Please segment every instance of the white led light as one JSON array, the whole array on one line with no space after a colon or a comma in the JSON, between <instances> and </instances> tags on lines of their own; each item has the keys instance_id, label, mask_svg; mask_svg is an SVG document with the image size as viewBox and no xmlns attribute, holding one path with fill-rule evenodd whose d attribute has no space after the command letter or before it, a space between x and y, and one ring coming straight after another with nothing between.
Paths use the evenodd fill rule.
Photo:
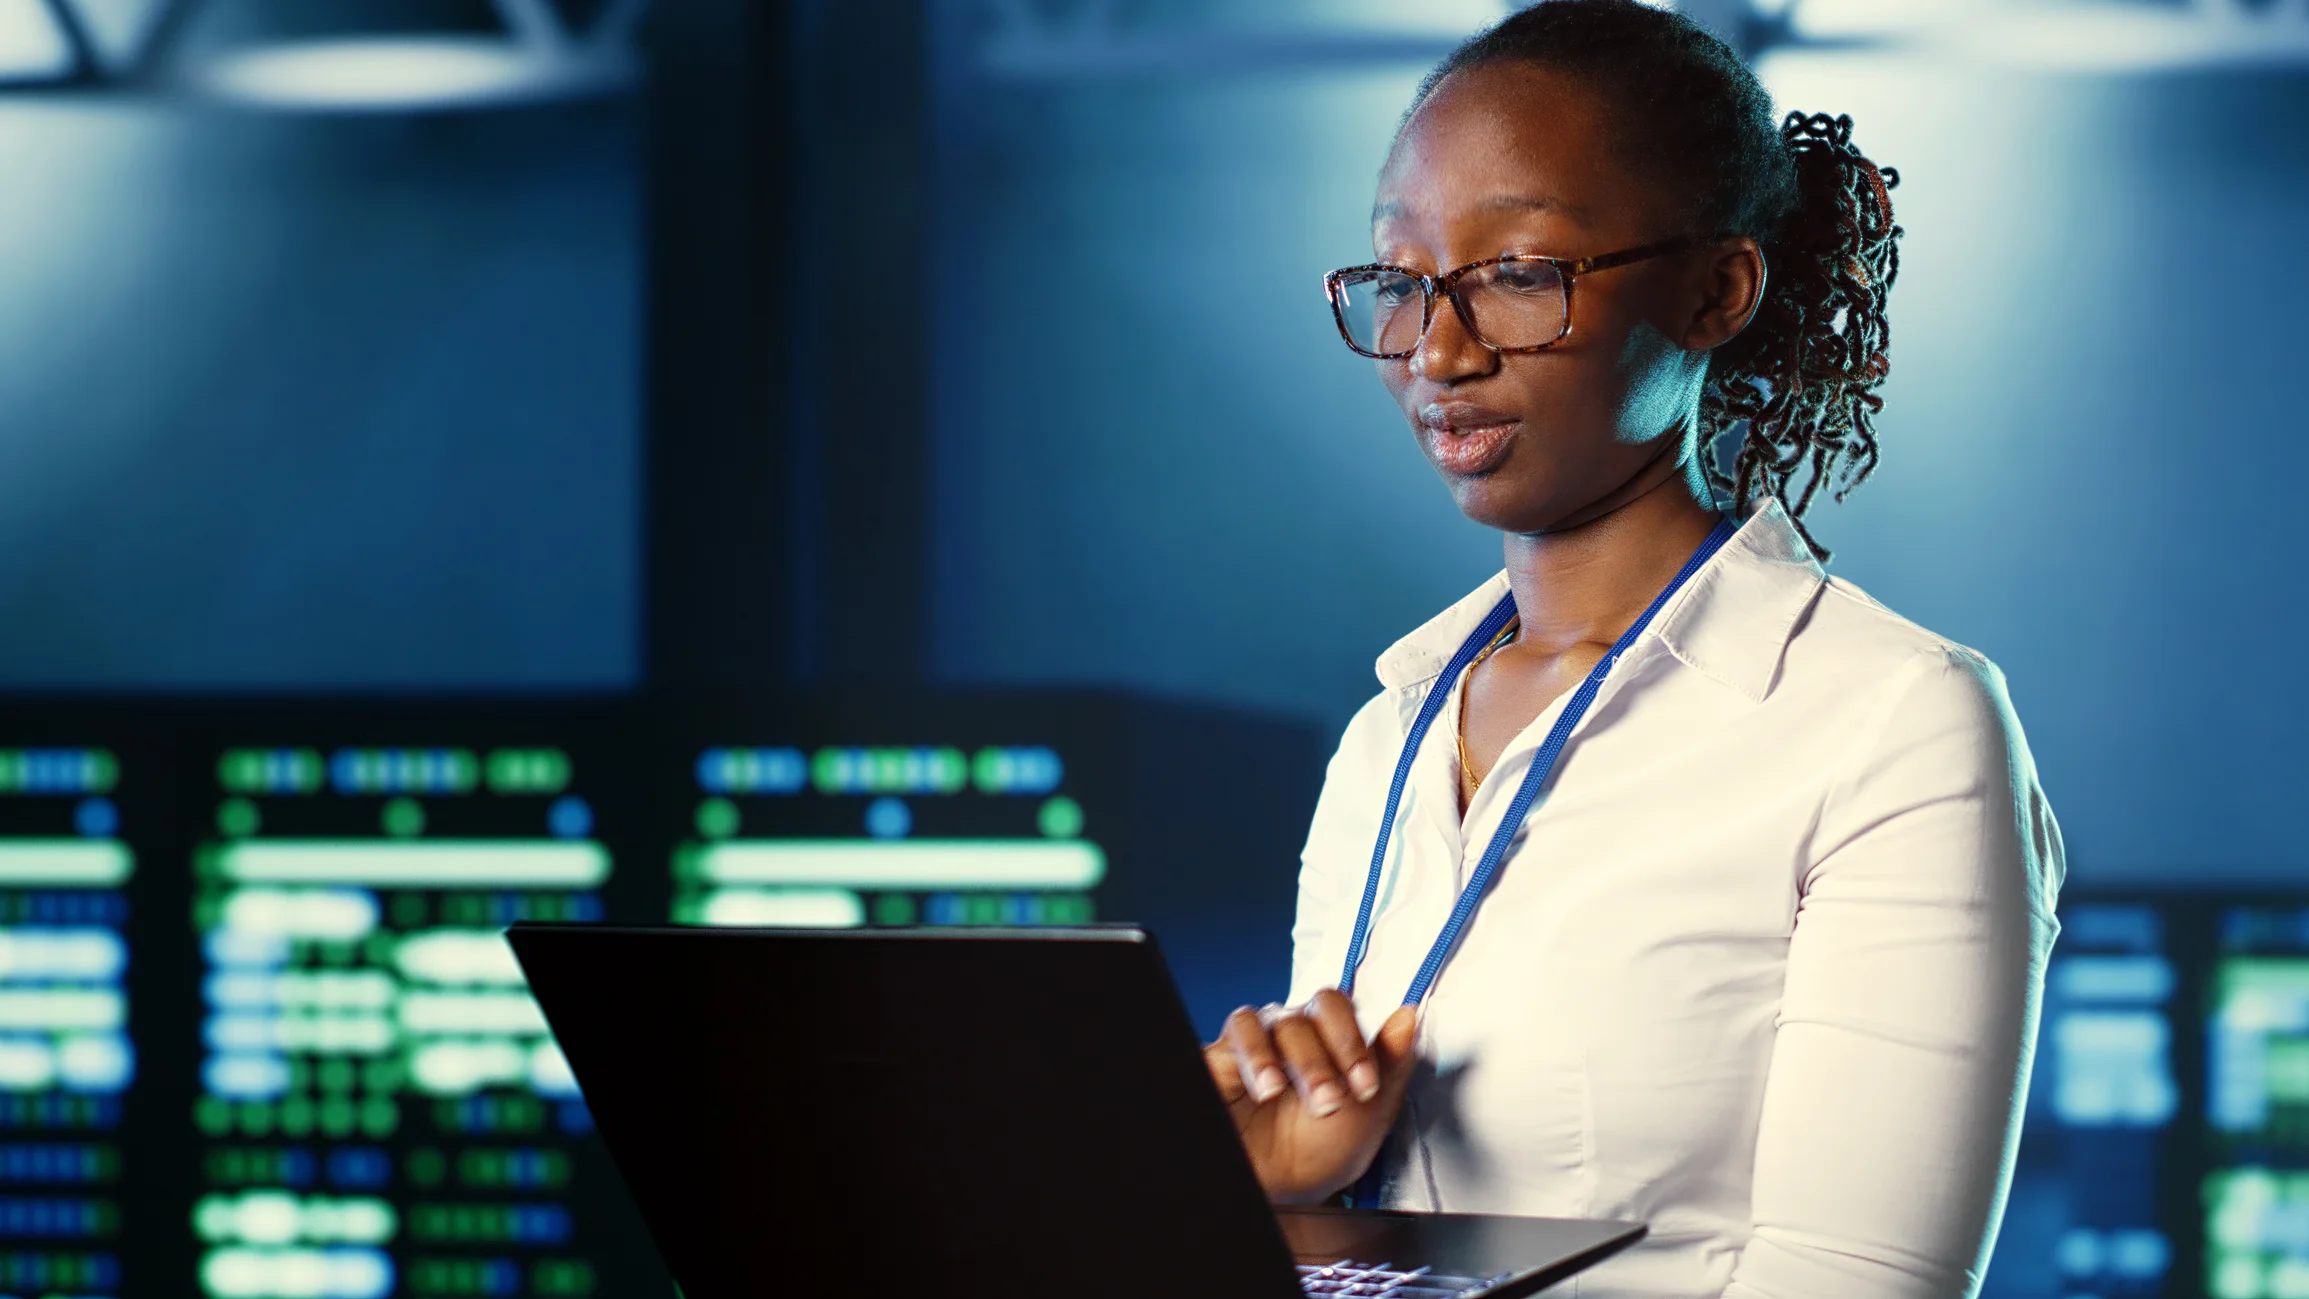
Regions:
<instances>
[{"instance_id":1,"label":"white led light","mask_svg":"<svg viewBox=\"0 0 2309 1299\"><path fill-rule=\"evenodd\" d=\"M548 1040L532 1048L529 1058L529 1079L532 1090L541 1096L553 1099L578 1098L580 1090L566 1058L556 1042Z\"/></svg>"},{"instance_id":2,"label":"white led light","mask_svg":"<svg viewBox=\"0 0 2309 1299\"><path fill-rule=\"evenodd\" d=\"M394 1273L391 1262L381 1250L368 1247L345 1247L325 1249L236 1246L208 1251L201 1264L201 1283L215 1299L383 1299L393 1288Z\"/></svg>"},{"instance_id":3,"label":"white led light","mask_svg":"<svg viewBox=\"0 0 2309 1299\"><path fill-rule=\"evenodd\" d=\"M848 889L721 889L708 894L698 916L704 924L722 926L853 927L865 924L865 908L859 896Z\"/></svg>"},{"instance_id":4,"label":"white led light","mask_svg":"<svg viewBox=\"0 0 2309 1299\"><path fill-rule=\"evenodd\" d=\"M102 928L57 928L25 927L0 930L0 979L106 981L118 978L126 964L126 947L117 932Z\"/></svg>"},{"instance_id":5,"label":"white led light","mask_svg":"<svg viewBox=\"0 0 2309 1299\"><path fill-rule=\"evenodd\" d=\"M544 1016L535 999L525 992L463 991L415 991L402 994L399 1005L399 1021L406 1032L420 1034L542 1034L547 1031Z\"/></svg>"},{"instance_id":6,"label":"white led light","mask_svg":"<svg viewBox=\"0 0 2309 1299\"><path fill-rule=\"evenodd\" d=\"M387 1053L395 1044L397 1035L391 1020L382 1014L303 1013L284 1015L278 1022L282 1046L287 1050L322 1055L353 1055L372 1056Z\"/></svg>"},{"instance_id":7,"label":"white led light","mask_svg":"<svg viewBox=\"0 0 2309 1299\"><path fill-rule=\"evenodd\" d=\"M44 1090L53 1085L56 1072L55 1052L47 1041L35 1038L7 1037L0 1039L0 1090L19 1092Z\"/></svg>"},{"instance_id":8,"label":"white led light","mask_svg":"<svg viewBox=\"0 0 2309 1299\"><path fill-rule=\"evenodd\" d=\"M1089 889L1102 879L1107 865L1102 851L1094 844L1079 840L911 840L885 841L855 840L729 840L697 850L696 869L710 883L727 884L844 886L859 889Z\"/></svg>"},{"instance_id":9,"label":"white led light","mask_svg":"<svg viewBox=\"0 0 2309 1299\"><path fill-rule=\"evenodd\" d=\"M57 1073L63 1086L72 1091L97 1094L115 1094L124 1090L134 1075L134 1055L126 1036L114 1033L65 1036L57 1048Z\"/></svg>"},{"instance_id":10,"label":"white led light","mask_svg":"<svg viewBox=\"0 0 2309 1299\"><path fill-rule=\"evenodd\" d=\"M223 850L220 867L227 878L251 884L355 884L373 887L540 888L596 888L609 874L610 859L601 844L582 840L427 840L404 842L373 840L257 840L237 842Z\"/></svg>"},{"instance_id":11,"label":"white led light","mask_svg":"<svg viewBox=\"0 0 2309 1299\"><path fill-rule=\"evenodd\" d=\"M290 943L287 935L278 931L260 931L220 927L209 931L204 944L207 957L213 965L233 967L271 967L285 964L290 953Z\"/></svg>"},{"instance_id":12,"label":"white led light","mask_svg":"<svg viewBox=\"0 0 2309 1299\"><path fill-rule=\"evenodd\" d=\"M524 981L521 968L503 934L491 930L438 929L418 933L402 940L395 951L395 962L403 976L412 981L442 984L482 984L521 985Z\"/></svg>"},{"instance_id":13,"label":"white led light","mask_svg":"<svg viewBox=\"0 0 2309 1299\"><path fill-rule=\"evenodd\" d=\"M428 1042L412 1053L410 1061L410 1080L419 1091L436 1096L461 1096L485 1086L521 1083L528 1075L530 1066L528 1054L512 1042L499 1039L443 1040Z\"/></svg>"},{"instance_id":14,"label":"white led light","mask_svg":"<svg viewBox=\"0 0 2309 1299\"><path fill-rule=\"evenodd\" d=\"M365 937L377 926L378 913L374 895L358 889L292 889L250 888L235 891L226 899L222 919L226 928L318 941L350 941Z\"/></svg>"},{"instance_id":15,"label":"white led light","mask_svg":"<svg viewBox=\"0 0 2309 1299\"><path fill-rule=\"evenodd\" d=\"M126 845L110 839L0 839L0 883L13 887L50 886L109 887L123 884L133 871L133 859Z\"/></svg>"},{"instance_id":16,"label":"white led light","mask_svg":"<svg viewBox=\"0 0 2309 1299\"><path fill-rule=\"evenodd\" d=\"M204 1067L203 1080L209 1092L222 1097L239 1100L262 1100L279 1096L287 1090L290 1079L289 1065L283 1057L270 1054L221 1054L211 1056Z\"/></svg>"},{"instance_id":17,"label":"white led light","mask_svg":"<svg viewBox=\"0 0 2309 1299\"><path fill-rule=\"evenodd\" d=\"M125 999L120 992L108 989L44 988L35 990L0 990L0 1030L42 1029L59 1031L82 1030L118 1030L125 1021Z\"/></svg>"}]
</instances>

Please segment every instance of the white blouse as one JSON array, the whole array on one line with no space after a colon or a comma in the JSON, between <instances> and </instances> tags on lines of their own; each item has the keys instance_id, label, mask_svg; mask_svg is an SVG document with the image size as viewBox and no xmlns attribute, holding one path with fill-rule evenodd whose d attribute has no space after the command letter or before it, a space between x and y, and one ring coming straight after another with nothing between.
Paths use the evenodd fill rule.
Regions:
<instances>
[{"instance_id":1,"label":"white blouse","mask_svg":"<svg viewBox=\"0 0 2309 1299\"><path fill-rule=\"evenodd\" d=\"M2009 1181L2064 861L2059 833L1996 667L1824 575L1777 504L1766 502L1678 594L1610 672L1424 1008L1420 1073L1381 1164L1391 1207L1646 1221L1649 1239L1564 1288L1583 1297L1846 1299L1972 1295L1981 1285ZM1442 666L1507 588L1503 573L1392 648L1377 663L1384 691L1354 717L1331 764L1302 861L1291 1003L1338 982L1393 769L1411 722ZM1422 747L1404 793L1354 999L1367 1032L1397 1006L1564 701L1554 702L1507 747L1460 821L1452 698Z\"/></svg>"}]
</instances>

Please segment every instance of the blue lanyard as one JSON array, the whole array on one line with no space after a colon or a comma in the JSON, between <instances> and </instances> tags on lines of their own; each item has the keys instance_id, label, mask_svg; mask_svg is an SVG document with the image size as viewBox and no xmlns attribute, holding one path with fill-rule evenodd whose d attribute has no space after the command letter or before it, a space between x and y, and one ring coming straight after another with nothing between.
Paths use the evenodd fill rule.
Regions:
<instances>
[{"instance_id":1,"label":"blue lanyard","mask_svg":"<svg viewBox=\"0 0 2309 1299\"><path fill-rule=\"evenodd\" d=\"M1476 911L1570 735L1591 704L1609 672L1666 603L1735 533L1732 521L1722 518L1669 584L1626 631L1577 688L1541 746L1492 839L1406 994L1405 1005L1421 1003L1455 947L1465 925ZM1511 591L1494 607L1462 645L1430 689L1410 731L1396 766L1339 986L1341 992L1352 993L1357 970L1365 954L1391 832L1416 754L1455 682L1479 653L1502 633L1516 611Z\"/></svg>"}]
</instances>

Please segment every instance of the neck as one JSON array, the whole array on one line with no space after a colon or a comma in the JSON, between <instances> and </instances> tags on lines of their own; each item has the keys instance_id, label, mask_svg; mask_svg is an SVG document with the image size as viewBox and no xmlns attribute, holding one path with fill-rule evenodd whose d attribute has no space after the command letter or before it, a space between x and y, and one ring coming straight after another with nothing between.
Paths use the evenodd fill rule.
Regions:
<instances>
[{"instance_id":1,"label":"neck","mask_svg":"<svg viewBox=\"0 0 2309 1299\"><path fill-rule=\"evenodd\" d=\"M1529 534L1509 533L1505 539L1505 565L1521 625L1517 641L1538 653L1561 653L1583 643L1611 644L1629 627L1686 562L1718 521L1696 467L1671 451L1619 491L1559 529Z\"/></svg>"}]
</instances>

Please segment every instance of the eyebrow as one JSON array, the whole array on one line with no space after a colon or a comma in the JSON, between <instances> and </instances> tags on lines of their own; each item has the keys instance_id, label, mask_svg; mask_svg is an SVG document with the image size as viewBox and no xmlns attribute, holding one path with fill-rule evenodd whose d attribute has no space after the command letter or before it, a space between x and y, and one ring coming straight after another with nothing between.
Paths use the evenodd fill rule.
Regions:
<instances>
[{"instance_id":1,"label":"eyebrow","mask_svg":"<svg viewBox=\"0 0 2309 1299\"><path fill-rule=\"evenodd\" d=\"M1531 194L1496 194L1476 205L1478 211L1511 213L1532 212L1556 213L1577 221L1584 221L1584 211L1577 206L1547 195ZM1395 199L1376 202L1372 212L1372 223L1404 215L1406 210L1403 204Z\"/></svg>"}]
</instances>

